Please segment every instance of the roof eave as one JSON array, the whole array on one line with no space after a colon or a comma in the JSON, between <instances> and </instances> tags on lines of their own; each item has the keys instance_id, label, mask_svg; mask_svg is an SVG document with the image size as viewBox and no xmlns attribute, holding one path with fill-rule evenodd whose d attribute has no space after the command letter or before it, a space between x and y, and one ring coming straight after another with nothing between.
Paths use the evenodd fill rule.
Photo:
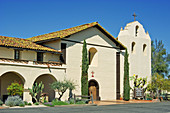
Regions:
<instances>
[{"instance_id":1,"label":"roof eave","mask_svg":"<svg viewBox=\"0 0 170 113\"><path fill-rule=\"evenodd\" d=\"M116 46L120 47L121 50L125 50L127 48L119 41L115 39L117 38L115 38L107 31L99 24L95 25L97 26L93 26L96 27L103 33L107 36L110 38L108 39L111 39L114 43L115 41Z\"/></svg>"},{"instance_id":2,"label":"roof eave","mask_svg":"<svg viewBox=\"0 0 170 113\"><path fill-rule=\"evenodd\" d=\"M27 50L39 52L43 52L50 53L61 54L63 53L59 52L55 51L57 52L53 51L39 50L33 49L23 48L10 46L0 45L0 47L4 47L9 48L23 50Z\"/></svg>"},{"instance_id":3,"label":"roof eave","mask_svg":"<svg viewBox=\"0 0 170 113\"><path fill-rule=\"evenodd\" d=\"M59 37L54 37L56 38L46 39L46 40L34 41L32 42L39 44L40 43L44 43L57 40L61 38Z\"/></svg>"}]
</instances>

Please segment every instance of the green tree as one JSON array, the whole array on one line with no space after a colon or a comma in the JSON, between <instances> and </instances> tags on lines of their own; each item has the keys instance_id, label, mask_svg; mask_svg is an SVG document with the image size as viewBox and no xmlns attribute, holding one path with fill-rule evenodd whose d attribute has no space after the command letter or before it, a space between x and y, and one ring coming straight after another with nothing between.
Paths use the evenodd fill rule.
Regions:
<instances>
[{"instance_id":1,"label":"green tree","mask_svg":"<svg viewBox=\"0 0 170 113\"><path fill-rule=\"evenodd\" d=\"M82 69L81 84L81 94L84 95L88 95L88 70L89 66L88 57L86 45L86 41L84 39L82 54Z\"/></svg>"},{"instance_id":2,"label":"green tree","mask_svg":"<svg viewBox=\"0 0 170 113\"><path fill-rule=\"evenodd\" d=\"M7 89L8 95L15 96L13 95L17 95L22 96L24 88L23 89L23 85L16 82L12 82L14 83L11 83L11 85L9 85Z\"/></svg>"},{"instance_id":3,"label":"green tree","mask_svg":"<svg viewBox=\"0 0 170 113\"><path fill-rule=\"evenodd\" d=\"M124 91L123 89L124 93L123 91L124 95L123 99L127 101L129 101L130 97L130 91L129 78L129 65L128 58L129 54L128 53L126 48L124 59Z\"/></svg>"},{"instance_id":4,"label":"green tree","mask_svg":"<svg viewBox=\"0 0 170 113\"><path fill-rule=\"evenodd\" d=\"M159 73L158 74L163 76L168 74L168 64L167 60L166 49L165 50L164 45L161 40L159 41L155 40L155 41L156 42L152 41L152 49L151 47L152 51L151 57L152 73L152 77L155 73Z\"/></svg>"},{"instance_id":5,"label":"green tree","mask_svg":"<svg viewBox=\"0 0 170 113\"><path fill-rule=\"evenodd\" d=\"M58 101L59 100L60 102L63 95L66 91L67 89L74 90L76 85L74 84L75 83L69 80L65 80L63 81L58 81L54 82L51 84L50 85L52 89L56 91L57 89L57 91L59 95Z\"/></svg>"},{"instance_id":6,"label":"green tree","mask_svg":"<svg viewBox=\"0 0 170 113\"><path fill-rule=\"evenodd\" d=\"M168 71L167 76L169 79L170 81L170 74L169 76L170 68L170 54L167 54L167 59L168 67Z\"/></svg>"},{"instance_id":7,"label":"green tree","mask_svg":"<svg viewBox=\"0 0 170 113\"><path fill-rule=\"evenodd\" d=\"M133 88L130 88L133 92L135 88L143 88L144 89L144 93L145 92L147 88L146 84L147 86L147 77L143 78L141 77L137 77L139 76L134 74L133 76L130 76L130 80L133 82Z\"/></svg>"},{"instance_id":8,"label":"green tree","mask_svg":"<svg viewBox=\"0 0 170 113\"><path fill-rule=\"evenodd\" d=\"M152 77L152 79L149 83L147 87L147 90L150 91L153 96L155 95L156 93L158 98L159 94L160 96L160 93L157 94L157 91L164 90L170 91L170 86L169 88L170 84L170 80L168 79L163 78L161 74L160 76L158 73L155 73Z\"/></svg>"}]
</instances>

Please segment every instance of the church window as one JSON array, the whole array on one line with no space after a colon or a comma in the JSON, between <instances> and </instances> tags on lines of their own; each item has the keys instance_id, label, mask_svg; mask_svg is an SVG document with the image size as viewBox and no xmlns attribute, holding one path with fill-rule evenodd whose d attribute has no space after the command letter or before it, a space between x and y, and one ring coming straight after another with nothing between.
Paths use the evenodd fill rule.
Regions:
<instances>
[{"instance_id":1,"label":"church window","mask_svg":"<svg viewBox=\"0 0 170 113\"><path fill-rule=\"evenodd\" d=\"M43 53L41 52L37 52L37 61L43 62Z\"/></svg>"},{"instance_id":2,"label":"church window","mask_svg":"<svg viewBox=\"0 0 170 113\"><path fill-rule=\"evenodd\" d=\"M146 54L147 45L145 44L143 44L143 50L145 56Z\"/></svg>"},{"instance_id":3,"label":"church window","mask_svg":"<svg viewBox=\"0 0 170 113\"><path fill-rule=\"evenodd\" d=\"M66 43L61 43L61 48L62 54L60 56L60 60L62 63L66 64L66 45L67 47Z\"/></svg>"},{"instance_id":4,"label":"church window","mask_svg":"<svg viewBox=\"0 0 170 113\"><path fill-rule=\"evenodd\" d=\"M20 51L19 50L15 50L14 59L19 60L20 58Z\"/></svg>"},{"instance_id":5,"label":"church window","mask_svg":"<svg viewBox=\"0 0 170 113\"><path fill-rule=\"evenodd\" d=\"M94 48L90 48L89 51L89 65L97 65L97 50Z\"/></svg>"},{"instance_id":6,"label":"church window","mask_svg":"<svg viewBox=\"0 0 170 113\"><path fill-rule=\"evenodd\" d=\"M138 32L139 28L138 24L135 29L135 36L137 37Z\"/></svg>"},{"instance_id":7,"label":"church window","mask_svg":"<svg viewBox=\"0 0 170 113\"><path fill-rule=\"evenodd\" d=\"M135 50L135 42L132 42L132 46L131 50L132 54Z\"/></svg>"}]
</instances>

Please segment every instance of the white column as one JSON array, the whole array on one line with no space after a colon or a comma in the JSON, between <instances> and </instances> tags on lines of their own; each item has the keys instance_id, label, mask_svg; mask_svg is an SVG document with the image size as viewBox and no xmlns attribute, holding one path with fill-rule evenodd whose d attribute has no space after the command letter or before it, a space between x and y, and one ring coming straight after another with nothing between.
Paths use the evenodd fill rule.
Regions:
<instances>
[{"instance_id":1,"label":"white column","mask_svg":"<svg viewBox=\"0 0 170 113\"><path fill-rule=\"evenodd\" d=\"M29 95L29 90L28 89L24 89L23 96L23 100L25 101L33 103L32 102L32 98L30 94Z\"/></svg>"}]
</instances>

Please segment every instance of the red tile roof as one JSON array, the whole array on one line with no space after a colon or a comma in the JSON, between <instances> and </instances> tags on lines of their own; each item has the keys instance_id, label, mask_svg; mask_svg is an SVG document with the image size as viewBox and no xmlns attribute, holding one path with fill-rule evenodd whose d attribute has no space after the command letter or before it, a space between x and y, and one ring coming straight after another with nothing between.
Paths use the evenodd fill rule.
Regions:
<instances>
[{"instance_id":1,"label":"red tile roof","mask_svg":"<svg viewBox=\"0 0 170 113\"><path fill-rule=\"evenodd\" d=\"M24 49L36 50L43 51L56 52L60 52L62 51L58 51L51 48L45 47L41 45L35 44L37 43L31 42L31 41L26 39L16 38L12 37L0 36L0 46L11 47L21 48Z\"/></svg>"},{"instance_id":2,"label":"red tile roof","mask_svg":"<svg viewBox=\"0 0 170 113\"><path fill-rule=\"evenodd\" d=\"M125 49L126 47L121 43L117 40L108 32L97 22L95 22L91 23L85 24L78 26L67 29L62 30L50 33L37 36L33 37L27 39L34 42L39 42L52 39L57 38L62 38L72 35L76 33L84 30L95 26L96 27L99 29L105 34L114 42L117 44L115 45L119 45L121 49Z\"/></svg>"},{"instance_id":3,"label":"red tile roof","mask_svg":"<svg viewBox=\"0 0 170 113\"><path fill-rule=\"evenodd\" d=\"M30 38L27 39L30 40L34 42L45 40L51 39L54 38L58 38L56 37L61 38L62 38L76 33L86 29L94 26L98 24L97 22L93 22L93 23L86 24L74 27L67 29L62 30L50 33L37 36Z\"/></svg>"}]
</instances>

